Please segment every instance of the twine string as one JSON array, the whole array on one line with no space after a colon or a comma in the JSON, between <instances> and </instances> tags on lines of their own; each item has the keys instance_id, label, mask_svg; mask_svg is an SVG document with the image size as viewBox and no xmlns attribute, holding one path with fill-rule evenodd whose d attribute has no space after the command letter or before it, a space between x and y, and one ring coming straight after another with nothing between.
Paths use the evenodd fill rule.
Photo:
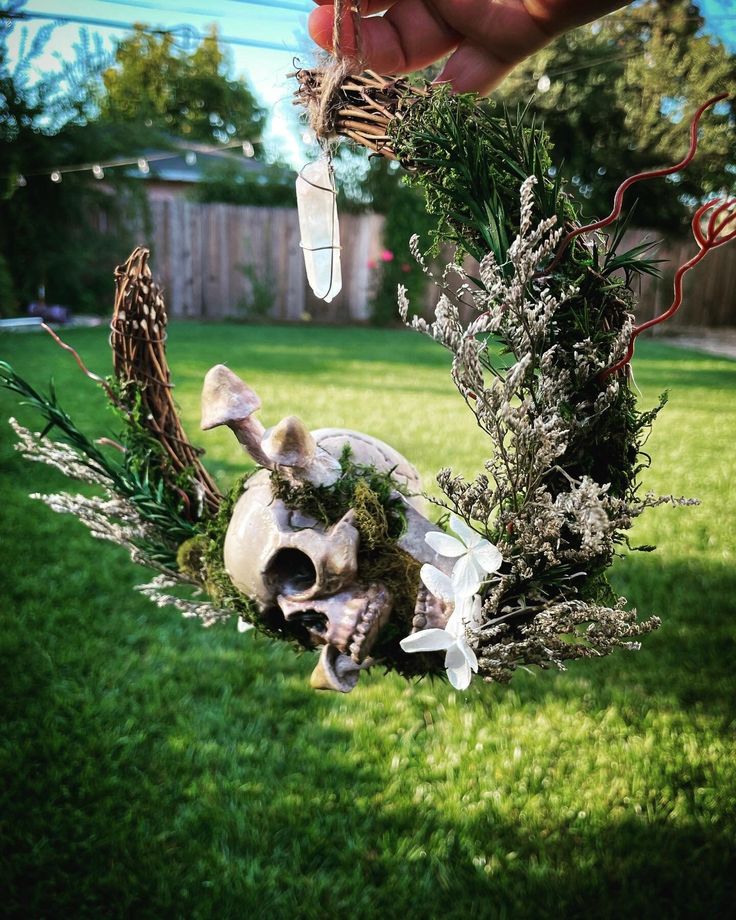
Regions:
<instances>
[{"instance_id":1,"label":"twine string","mask_svg":"<svg viewBox=\"0 0 736 920\"><path fill-rule=\"evenodd\" d=\"M337 93L344 80L348 77L360 73L364 68L361 37L361 19L359 9L351 0L334 0L333 37L332 43L333 53L324 60L319 70L319 80L317 92L309 101L308 105L310 124L318 139L328 139L334 132L334 113ZM352 22L353 42L349 47L345 48L346 26L348 19Z\"/></svg>"}]
</instances>

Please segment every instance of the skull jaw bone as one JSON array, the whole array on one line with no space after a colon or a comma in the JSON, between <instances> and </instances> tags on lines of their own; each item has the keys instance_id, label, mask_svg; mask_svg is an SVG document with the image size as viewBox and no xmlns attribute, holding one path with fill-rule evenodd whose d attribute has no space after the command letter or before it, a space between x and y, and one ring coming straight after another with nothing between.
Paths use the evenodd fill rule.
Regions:
<instances>
[{"instance_id":1,"label":"skull jaw bone","mask_svg":"<svg viewBox=\"0 0 736 920\"><path fill-rule=\"evenodd\" d=\"M278 604L287 622L311 619L313 624L308 628L313 644L322 647L319 661L311 676L310 683L313 688L349 692L355 687L361 672L373 663L368 656L381 630L390 617L392 606L390 594L383 585L374 584L365 589L357 585L330 597L307 601L279 596ZM323 618L315 621L315 617Z\"/></svg>"}]
</instances>

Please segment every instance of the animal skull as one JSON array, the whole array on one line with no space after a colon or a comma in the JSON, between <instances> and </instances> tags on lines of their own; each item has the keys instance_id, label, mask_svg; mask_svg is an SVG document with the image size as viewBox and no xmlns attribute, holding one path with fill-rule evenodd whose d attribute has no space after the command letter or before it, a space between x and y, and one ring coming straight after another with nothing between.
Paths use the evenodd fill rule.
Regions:
<instances>
[{"instance_id":1,"label":"animal skull","mask_svg":"<svg viewBox=\"0 0 736 920\"><path fill-rule=\"evenodd\" d=\"M350 692L356 684L361 670L371 665L370 652L392 612L392 599L385 585L362 580L358 565L359 535L350 512L329 528L274 498L268 472L265 468L249 479L233 511L224 542L224 566L234 585L257 603L266 620L288 623L304 644L323 649L311 679L312 687ZM208 373L203 392L203 428L225 423L232 428L247 451L261 464L288 474L294 480L334 483L336 463L346 444L350 445L354 461L390 473L397 483L411 493L419 493L420 481L416 469L392 447L366 434L339 429L320 429L311 433L293 416L266 432L255 420L228 417L229 405L238 413L243 406L260 408L260 400L231 372L220 365ZM398 544L422 563L427 562L447 571L448 560L436 555L423 538L435 526L420 512L421 500L414 497L406 500L407 529ZM419 591L413 624L416 629L445 625L451 611L423 588ZM214 379L218 405L215 413L208 398ZM259 443L254 443L253 431L259 435ZM237 395L228 398L228 389Z\"/></svg>"}]
</instances>

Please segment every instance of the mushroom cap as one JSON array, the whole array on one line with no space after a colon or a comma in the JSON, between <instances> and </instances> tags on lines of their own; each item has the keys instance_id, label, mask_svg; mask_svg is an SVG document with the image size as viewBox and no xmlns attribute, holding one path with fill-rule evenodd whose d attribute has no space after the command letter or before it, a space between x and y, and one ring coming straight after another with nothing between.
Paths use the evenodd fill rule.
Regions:
<instances>
[{"instance_id":1,"label":"mushroom cap","mask_svg":"<svg viewBox=\"0 0 736 920\"><path fill-rule=\"evenodd\" d=\"M313 437L302 420L296 416L287 416L275 426L267 431L261 443L262 450L273 463L281 466L303 468L308 467L313 461L317 447Z\"/></svg>"},{"instance_id":2,"label":"mushroom cap","mask_svg":"<svg viewBox=\"0 0 736 920\"><path fill-rule=\"evenodd\" d=\"M261 407L261 401L255 392L251 389L234 373L224 365L220 364L209 369L204 379L201 400L201 429L206 430L225 424L229 425L246 419Z\"/></svg>"}]
</instances>

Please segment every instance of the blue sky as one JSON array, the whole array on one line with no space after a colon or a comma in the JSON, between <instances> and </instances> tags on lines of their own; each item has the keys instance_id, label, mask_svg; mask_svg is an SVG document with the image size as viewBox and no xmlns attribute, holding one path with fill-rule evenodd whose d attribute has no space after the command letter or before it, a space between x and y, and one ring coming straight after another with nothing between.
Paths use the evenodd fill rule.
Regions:
<instances>
[{"instance_id":1,"label":"blue sky","mask_svg":"<svg viewBox=\"0 0 736 920\"><path fill-rule=\"evenodd\" d=\"M222 37L255 43L249 46L226 44L235 72L245 77L271 112L268 141L273 150L285 154L291 159L300 159L299 142L293 131L292 86L286 75L292 70L295 56L307 63L313 50L306 31L307 15L313 4L310 0L30 0L24 8L27 14L38 13L112 21L127 25L137 21L168 29L186 25L202 33L213 21L218 24ZM736 0L699 0L699 6L708 19L709 31L717 34L736 51ZM72 47L79 37L80 25L72 23L56 27L44 55L38 61L38 68L48 71L58 68L58 56L70 56ZM88 32L99 34L107 48L112 48L115 38L125 34L125 30L89 25ZM27 25L30 37L44 24L41 20L34 20ZM11 53L17 52L20 29L16 29L11 45ZM271 47L257 47L258 42Z\"/></svg>"}]
</instances>

